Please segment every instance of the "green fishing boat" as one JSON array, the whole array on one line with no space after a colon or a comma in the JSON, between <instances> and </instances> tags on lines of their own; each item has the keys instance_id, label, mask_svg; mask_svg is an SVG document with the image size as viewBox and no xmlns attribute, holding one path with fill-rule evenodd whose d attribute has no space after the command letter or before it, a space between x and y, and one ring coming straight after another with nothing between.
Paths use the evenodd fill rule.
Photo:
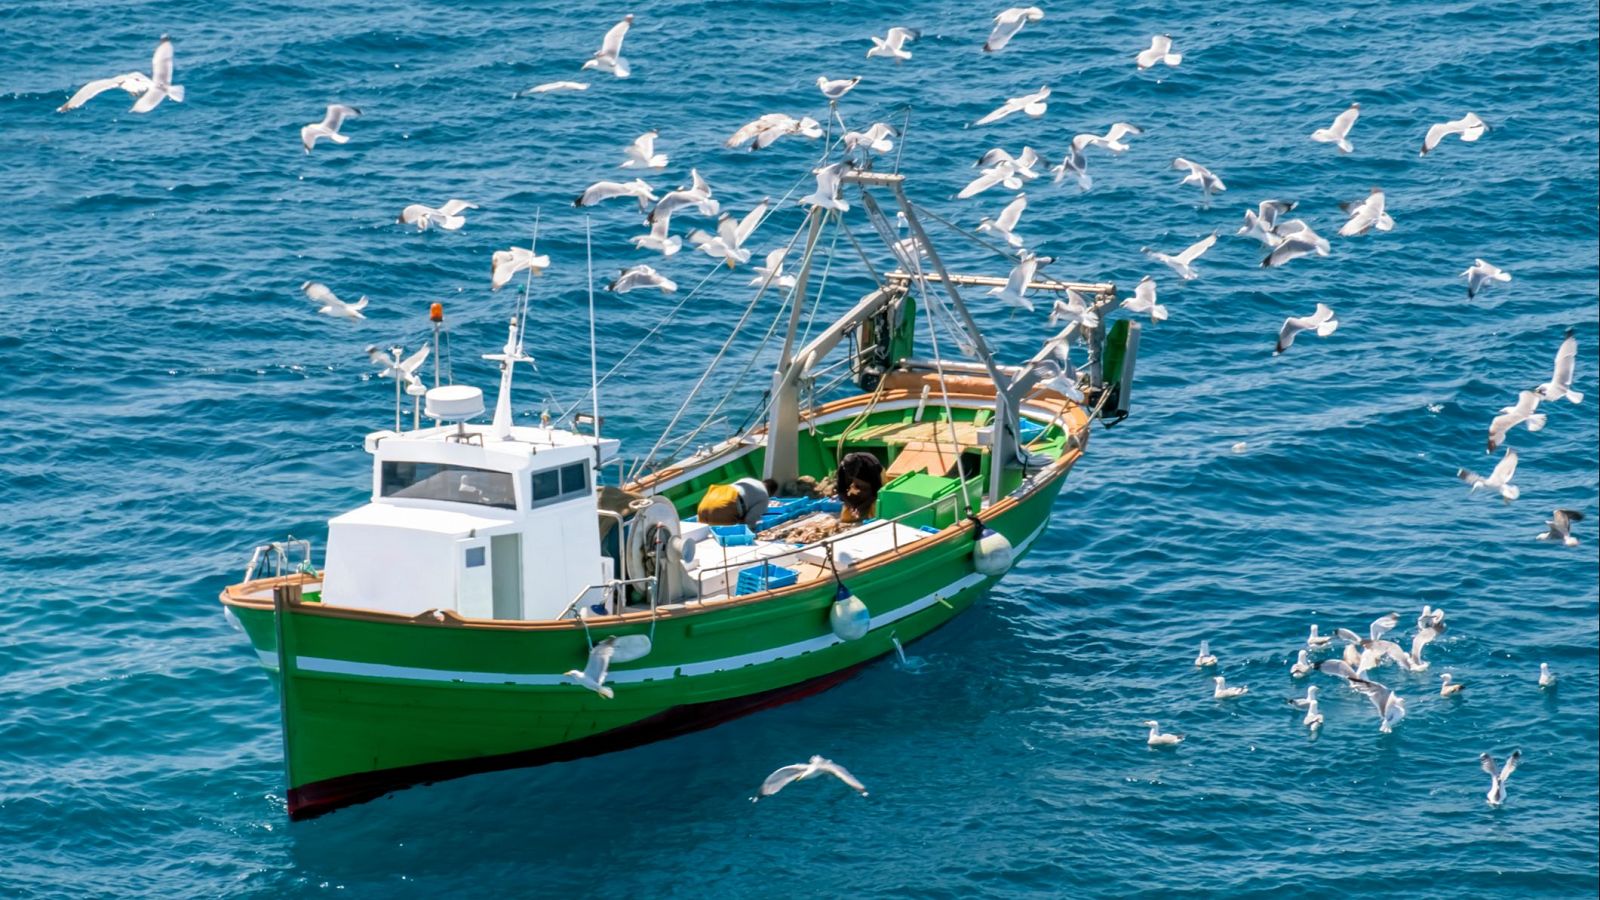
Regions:
<instances>
[{"instance_id":1,"label":"green fishing boat","mask_svg":"<svg viewBox=\"0 0 1600 900\"><path fill-rule=\"evenodd\" d=\"M791 284L770 277L758 290L787 292L774 332L783 342L756 424L675 460L642 459L631 477L602 477L622 460L618 440L601 436L599 413L531 426L512 424L512 373L522 354L526 301L509 328L495 412L486 424L482 391L450 383L423 390L415 373L422 355L389 366L396 381L396 428L367 435L373 482L371 501L331 519L321 567L306 542L264 544L221 600L279 686L289 815L304 818L412 785L490 770L562 761L668 738L824 690L954 618L986 593L1044 535L1064 480L1085 451L1092 422L1126 416L1138 323L1106 320L1116 301L1114 286L1044 279L1020 263L1010 279L949 273L897 176L844 169L832 204L813 203L790 245L801 251ZM871 270L877 287L808 339L798 332L824 227L842 228L850 200L859 206L889 251ZM1013 367L996 362L961 296L969 287L1088 301L1035 358ZM859 392L829 401L817 383L832 364ZM419 401L410 431L401 429L401 382ZM911 236L898 240L884 205L893 202ZM970 358L947 358L940 345Z\"/></svg>"}]
</instances>

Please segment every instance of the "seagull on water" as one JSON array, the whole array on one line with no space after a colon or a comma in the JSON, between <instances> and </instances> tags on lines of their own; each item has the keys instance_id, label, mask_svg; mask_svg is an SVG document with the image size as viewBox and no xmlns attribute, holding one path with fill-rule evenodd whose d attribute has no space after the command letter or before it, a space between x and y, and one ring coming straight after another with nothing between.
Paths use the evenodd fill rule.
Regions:
<instances>
[{"instance_id":1,"label":"seagull on water","mask_svg":"<svg viewBox=\"0 0 1600 900\"><path fill-rule=\"evenodd\" d=\"M1136 54L1136 65L1139 70L1149 69L1158 63L1171 67L1177 67L1181 62L1183 57L1181 53L1172 52L1172 40L1170 35L1160 34L1152 37L1150 47Z\"/></svg>"},{"instance_id":2,"label":"seagull on water","mask_svg":"<svg viewBox=\"0 0 1600 900\"><path fill-rule=\"evenodd\" d=\"M522 91L518 96L570 91L586 91L590 86L587 82L567 81L554 81L533 86Z\"/></svg>"},{"instance_id":3,"label":"seagull on water","mask_svg":"<svg viewBox=\"0 0 1600 900\"><path fill-rule=\"evenodd\" d=\"M1007 99L1001 106L979 119L973 124L980 126L998 121L1017 112L1022 112L1031 117L1037 118L1045 114L1051 90L1048 86L1042 86L1037 92L1019 97Z\"/></svg>"},{"instance_id":4,"label":"seagull on water","mask_svg":"<svg viewBox=\"0 0 1600 900\"><path fill-rule=\"evenodd\" d=\"M1577 343L1572 329L1568 328L1555 359L1553 375L1550 381L1541 385L1536 389L1544 400L1552 401L1564 398L1574 404L1582 403L1583 393L1572 390L1572 384L1577 348Z\"/></svg>"},{"instance_id":5,"label":"seagull on water","mask_svg":"<svg viewBox=\"0 0 1600 900\"><path fill-rule=\"evenodd\" d=\"M551 263L548 255L537 255L529 248L513 247L507 250L495 251L492 256L491 289L498 290L510 281L516 273L526 269L537 275L542 275L544 270Z\"/></svg>"},{"instance_id":6,"label":"seagull on water","mask_svg":"<svg viewBox=\"0 0 1600 900\"><path fill-rule=\"evenodd\" d=\"M1333 637L1319 634L1318 624L1313 623L1310 627L1309 635L1306 642L1308 647L1312 649L1323 649L1328 647L1331 643Z\"/></svg>"},{"instance_id":7,"label":"seagull on water","mask_svg":"<svg viewBox=\"0 0 1600 900\"><path fill-rule=\"evenodd\" d=\"M920 37L920 31L899 26L889 28L884 37L870 36L874 46L865 52L866 58L881 57L894 59L897 63L912 58L912 53L904 48L905 44Z\"/></svg>"},{"instance_id":8,"label":"seagull on water","mask_svg":"<svg viewBox=\"0 0 1600 900\"><path fill-rule=\"evenodd\" d=\"M466 222L465 217L460 214L467 209L477 209L476 204L458 199L450 199L440 207L436 208L420 204L411 204L403 208L397 220L401 224L415 224L419 231L434 226L450 231L459 230Z\"/></svg>"},{"instance_id":9,"label":"seagull on water","mask_svg":"<svg viewBox=\"0 0 1600 900\"><path fill-rule=\"evenodd\" d=\"M1432 125L1426 132L1420 155L1426 155L1437 147L1444 138L1451 135L1458 135L1463 142L1475 142L1490 129L1477 115L1470 112L1460 119Z\"/></svg>"},{"instance_id":10,"label":"seagull on water","mask_svg":"<svg viewBox=\"0 0 1600 900\"><path fill-rule=\"evenodd\" d=\"M1179 184L1192 184L1198 186L1204 195L1205 205L1209 206L1213 194L1225 191L1226 187L1224 183L1206 167L1181 157L1173 159L1172 168L1188 172Z\"/></svg>"},{"instance_id":11,"label":"seagull on water","mask_svg":"<svg viewBox=\"0 0 1600 900\"><path fill-rule=\"evenodd\" d=\"M1423 657L1424 648L1446 630L1445 624L1441 620L1435 624L1431 624L1425 627L1420 627L1413 639L1410 651L1402 662L1402 666L1409 671L1416 672L1425 671L1430 665Z\"/></svg>"},{"instance_id":12,"label":"seagull on water","mask_svg":"<svg viewBox=\"0 0 1600 900\"><path fill-rule=\"evenodd\" d=\"M983 47L983 52L995 52L1004 48L1009 42L1027 23L1040 21L1045 15L1039 7L1017 7L1004 10L994 17L994 27Z\"/></svg>"},{"instance_id":13,"label":"seagull on water","mask_svg":"<svg viewBox=\"0 0 1600 900\"><path fill-rule=\"evenodd\" d=\"M605 699L612 699L614 695L613 689L605 684L610 663L614 653L617 636L610 636L594 644L589 652L585 668L581 671L575 669L565 672L564 676L576 684L593 691Z\"/></svg>"},{"instance_id":14,"label":"seagull on water","mask_svg":"<svg viewBox=\"0 0 1600 900\"><path fill-rule=\"evenodd\" d=\"M1297 661L1291 666L1291 676L1295 678L1302 678L1310 674L1315 668L1309 659L1309 654L1307 649L1300 649L1298 653Z\"/></svg>"},{"instance_id":15,"label":"seagull on water","mask_svg":"<svg viewBox=\"0 0 1600 900\"><path fill-rule=\"evenodd\" d=\"M625 160L618 166L622 168L643 168L658 171L665 168L668 163L668 155L655 152L655 141L659 133L653 129L638 136L632 144L624 150Z\"/></svg>"},{"instance_id":16,"label":"seagull on water","mask_svg":"<svg viewBox=\"0 0 1600 900\"><path fill-rule=\"evenodd\" d=\"M1405 653L1398 644L1383 637L1398 625L1399 614L1392 612L1373 621L1369 626L1369 636L1365 639L1349 629L1337 628L1335 632L1336 636L1347 642L1347 655L1350 648L1359 647L1360 651L1355 667L1357 677L1387 658L1399 662L1405 658ZM1338 661L1348 666L1347 659ZM1336 670L1334 674L1344 674Z\"/></svg>"},{"instance_id":17,"label":"seagull on water","mask_svg":"<svg viewBox=\"0 0 1600 900\"><path fill-rule=\"evenodd\" d=\"M1223 676L1219 675L1213 678L1214 686L1213 696L1215 700L1233 699L1248 693L1248 688L1243 686L1227 686Z\"/></svg>"},{"instance_id":18,"label":"seagull on water","mask_svg":"<svg viewBox=\"0 0 1600 900\"><path fill-rule=\"evenodd\" d=\"M753 286L770 283L781 289L792 288L796 283L796 276L784 274L782 264L788 251L788 247L780 247L767 254L764 264L757 264L753 270L758 274L748 283Z\"/></svg>"},{"instance_id":19,"label":"seagull on water","mask_svg":"<svg viewBox=\"0 0 1600 900\"><path fill-rule=\"evenodd\" d=\"M1580 521L1585 517L1580 511L1568 509L1558 508L1553 511L1551 519L1546 522L1547 530L1538 535L1537 539L1543 541L1560 541L1565 547L1574 547L1579 545L1579 540L1571 535L1571 522Z\"/></svg>"},{"instance_id":20,"label":"seagull on water","mask_svg":"<svg viewBox=\"0 0 1600 900\"><path fill-rule=\"evenodd\" d=\"M1013 247L1022 248L1024 240L1014 231L1027 204L1025 194L1019 194L994 218L984 218L977 227L978 232L991 234L1004 240Z\"/></svg>"},{"instance_id":21,"label":"seagull on water","mask_svg":"<svg viewBox=\"0 0 1600 900\"><path fill-rule=\"evenodd\" d=\"M617 78L628 78L631 71L628 63L621 55L621 47L626 34L634 19L633 14L629 14L607 31L603 39L601 49L595 52L591 58L583 63L582 69L595 69L612 73Z\"/></svg>"},{"instance_id":22,"label":"seagull on water","mask_svg":"<svg viewBox=\"0 0 1600 900\"><path fill-rule=\"evenodd\" d=\"M1288 704L1296 708L1302 709L1306 709L1310 708L1312 704L1316 703L1320 689L1317 685L1312 685L1307 688L1305 697L1301 698L1287 698Z\"/></svg>"},{"instance_id":23,"label":"seagull on water","mask_svg":"<svg viewBox=\"0 0 1600 900\"><path fill-rule=\"evenodd\" d=\"M1416 626L1419 630L1434 627L1439 627L1443 624L1446 614L1442 608L1435 608L1425 604L1416 621Z\"/></svg>"},{"instance_id":24,"label":"seagull on water","mask_svg":"<svg viewBox=\"0 0 1600 900\"><path fill-rule=\"evenodd\" d=\"M1492 807L1498 807L1505 801L1506 795L1505 785L1507 780L1519 765L1521 757L1520 750L1515 750L1506 760L1503 767L1496 771L1495 761L1489 753L1480 754L1480 764L1483 771L1491 777L1491 784L1486 796L1487 803Z\"/></svg>"},{"instance_id":25,"label":"seagull on water","mask_svg":"<svg viewBox=\"0 0 1600 900\"><path fill-rule=\"evenodd\" d=\"M752 252L742 246L763 219L769 206L769 199L764 199L741 219L724 212L717 222L717 231L714 235L698 228L689 233L688 238L699 250L714 258L723 260L729 268L748 262Z\"/></svg>"},{"instance_id":26,"label":"seagull on water","mask_svg":"<svg viewBox=\"0 0 1600 900\"><path fill-rule=\"evenodd\" d=\"M1264 268L1280 266L1294 259L1311 254L1324 257L1328 256L1331 248L1329 242L1320 236L1303 219L1293 219L1282 223L1275 229L1278 240L1261 264Z\"/></svg>"},{"instance_id":27,"label":"seagull on water","mask_svg":"<svg viewBox=\"0 0 1600 900\"><path fill-rule=\"evenodd\" d=\"M603 180L592 183L574 202L574 206L581 207L593 206L608 200L626 197L634 198L637 202L641 213L645 212L647 204L658 199L650 185L643 180L637 178L627 183Z\"/></svg>"},{"instance_id":28,"label":"seagull on water","mask_svg":"<svg viewBox=\"0 0 1600 900\"><path fill-rule=\"evenodd\" d=\"M1145 720L1142 725L1150 729L1146 744L1153 747L1166 747L1175 746L1184 740L1182 735L1159 732L1159 723L1155 720Z\"/></svg>"},{"instance_id":29,"label":"seagull on water","mask_svg":"<svg viewBox=\"0 0 1600 900\"><path fill-rule=\"evenodd\" d=\"M1461 273L1459 277L1467 278L1467 292L1469 299L1473 298L1480 292L1495 282L1508 282L1513 279L1510 274L1489 263L1482 259L1475 259L1474 264Z\"/></svg>"},{"instance_id":30,"label":"seagull on water","mask_svg":"<svg viewBox=\"0 0 1600 900\"><path fill-rule=\"evenodd\" d=\"M676 292L677 286L675 282L659 273L650 266L641 264L622 270L617 278L607 285L607 290L619 294L642 288L656 288L666 293Z\"/></svg>"},{"instance_id":31,"label":"seagull on water","mask_svg":"<svg viewBox=\"0 0 1600 900\"><path fill-rule=\"evenodd\" d=\"M840 195L840 190L844 163L834 163L813 171L818 180L814 193L800 199L800 203L841 212L848 211L849 205Z\"/></svg>"},{"instance_id":32,"label":"seagull on water","mask_svg":"<svg viewBox=\"0 0 1600 900\"><path fill-rule=\"evenodd\" d=\"M72 95L57 111L64 112L81 107L91 99L108 90L120 88L137 99L130 112L147 113L164 99L170 98L175 102L184 102L185 93L183 86L173 84L173 48L169 36L162 35L152 56L151 73L148 77L143 72L132 72L89 82Z\"/></svg>"},{"instance_id":33,"label":"seagull on water","mask_svg":"<svg viewBox=\"0 0 1600 900\"><path fill-rule=\"evenodd\" d=\"M832 775L864 797L868 795L867 789L848 770L832 761L819 756L813 756L808 763L784 766L776 770L767 777L761 786L759 796L751 800L774 795L790 784L809 779L818 775Z\"/></svg>"},{"instance_id":34,"label":"seagull on water","mask_svg":"<svg viewBox=\"0 0 1600 900\"><path fill-rule=\"evenodd\" d=\"M1325 718L1320 711L1317 701L1313 698L1309 703L1306 709L1306 714L1302 721L1309 730L1314 733L1324 724Z\"/></svg>"},{"instance_id":35,"label":"seagull on water","mask_svg":"<svg viewBox=\"0 0 1600 900\"><path fill-rule=\"evenodd\" d=\"M1297 335L1303 331L1314 331L1317 336L1325 337L1332 334L1337 328L1339 323L1331 309L1324 304L1318 303L1313 315L1286 318L1280 330L1273 355L1282 354L1292 345Z\"/></svg>"},{"instance_id":36,"label":"seagull on water","mask_svg":"<svg viewBox=\"0 0 1600 900\"><path fill-rule=\"evenodd\" d=\"M858 84L862 78L858 76L847 79L829 79L824 76L819 76L816 83L823 96L832 103L836 103L840 99Z\"/></svg>"},{"instance_id":37,"label":"seagull on water","mask_svg":"<svg viewBox=\"0 0 1600 900\"><path fill-rule=\"evenodd\" d=\"M1125 298L1119 306L1135 314L1150 314L1152 324L1166 320L1169 315L1166 307L1156 302L1156 287L1152 277L1147 275L1143 277L1136 287L1133 298Z\"/></svg>"},{"instance_id":38,"label":"seagull on water","mask_svg":"<svg viewBox=\"0 0 1600 900\"><path fill-rule=\"evenodd\" d=\"M1361 235L1375 228L1379 231L1388 232L1394 227L1394 220L1385 210L1385 193L1381 188L1373 187L1367 198L1359 201L1350 201L1339 204L1349 217L1347 221L1339 230L1339 235L1347 237Z\"/></svg>"},{"instance_id":39,"label":"seagull on water","mask_svg":"<svg viewBox=\"0 0 1600 900\"><path fill-rule=\"evenodd\" d=\"M1407 712L1403 698L1381 683L1361 678L1350 678L1351 685L1364 694L1371 700L1380 717L1380 732L1386 734L1391 733L1393 726L1401 721Z\"/></svg>"},{"instance_id":40,"label":"seagull on water","mask_svg":"<svg viewBox=\"0 0 1600 900\"><path fill-rule=\"evenodd\" d=\"M991 288L987 293L1000 301L1002 305L1033 312L1033 305L1026 295L1038 265L1038 257L1025 251L1020 255L1017 265L1013 267L1005 284Z\"/></svg>"},{"instance_id":41,"label":"seagull on water","mask_svg":"<svg viewBox=\"0 0 1600 900\"><path fill-rule=\"evenodd\" d=\"M346 144L350 138L339 131L346 118L360 117L361 113L357 108L342 104L331 104L327 107L323 120L302 127L300 134L305 152L309 154L318 140L325 138L337 144Z\"/></svg>"},{"instance_id":42,"label":"seagull on water","mask_svg":"<svg viewBox=\"0 0 1600 900\"><path fill-rule=\"evenodd\" d=\"M1439 675L1441 683L1439 694L1442 697L1450 697L1458 694L1464 689L1464 685L1454 681L1454 676L1450 673L1442 673Z\"/></svg>"},{"instance_id":43,"label":"seagull on water","mask_svg":"<svg viewBox=\"0 0 1600 900\"><path fill-rule=\"evenodd\" d=\"M1347 136L1359 116L1361 104L1353 103L1350 107L1338 115L1329 127L1316 129L1310 137L1314 141L1335 144L1341 153L1350 153L1354 149Z\"/></svg>"},{"instance_id":44,"label":"seagull on water","mask_svg":"<svg viewBox=\"0 0 1600 900\"><path fill-rule=\"evenodd\" d=\"M386 352L375 345L370 345L365 349L369 359L382 368L377 377L393 377L399 379L409 387L424 388L417 374L428 357L431 348L425 345L419 350L403 360L397 361L400 348L394 348L393 354Z\"/></svg>"},{"instance_id":45,"label":"seagull on water","mask_svg":"<svg viewBox=\"0 0 1600 900\"><path fill-rule=\"evenodd\" d=\"M1203 640L1200 642L1198 654L1194 661L1195 667L1208 667L1215 666L1218 661L1216 656L1211 653L1208 640Z\"/></svg>"},{"instance_id":46,"label":"seagull on water","mask_svg":"<svg viewBox=\"0 0 1600 900\"><path fill-rule=\"evenodd\" d=\"M1083 295L1069 287L1065 292L1068 300L1055 299L1046 324L1053 326L1063 323L1077 323L1081 329L1091 329L1097 327L1101 321Z\"/></svg>"},{"instance_id":47,"label":"seagull on water","mask_svg":"<svg viewBox=\"0 0 1600 900\"><path fill-rule=\"evenodd\" d=\"M1555 686L1557 679L1550 669L1548 663L1541 661L1538 684L1541 689L1548 689Z\"/></svg>"},{"instance_id":48,"label":"seagull on water","mask_svg":"<svg viewBox=\"0 0 1600 900\"><path fill-rule=\"evenodd\" d=\"M1244 217L1244 225L1235 232L1236 236L1253 237L1269 247L1276 247L1283 239L1277 232L1280 217L1297 206L1294 201L1264 200L1259 205L1257 210L1246 210Z\"/></svg>"},{"instance_id":49,"label":"seagull on water","mask_svg":"<svg viewBox=\"0 0 1600 900\"><path fill-rule=\"evenodd\" d=\"M1213 231L1210 235L1191 245L1177 255L1169 255L1147 248L1141 248L1142 252L1167 265L1184 280L1190 280L1200 277L1192 264L1215 244L1217 239L1217 232Z\"/></svg>"},{"instance_id":50,"label":"seagull on water","mask_svg":"<svg viewBox=\"0 0 1600 900\"><path fill-rule=\"evenodd\" d=\"M343 302L323 283L308 280L301 285L302 292L313 302L321 305L317 312L334 318L365 319L363 311L368 305L368 299L364 294L354 303Z\"/></svg>"},{"instance_id":51,"label":"seagull on water","mask_svg":"<svg viewBox=\"0 0 1600 900\"><path fill-rule=\"evenodd\" d=\"M1545 414L1535 412L1542 398L1540 393L1533 390L1524 390L1519 392L1517 404L1502 407L1499 414L1490 422L1486 453L1493 453L1503 442L1507 433L1519 424L1525 424L1528 431L1535 432L1542 430L1545 426L1547 419Z\"/></svg>"},{"instance_id":52,"label":"seagull on water","mask_svg":"<svg viewBox=\"0 0 1600 900\"><path fill-rule=\"evenodd\" d=\"M1517 467L1518 457L1514 448L1507 447L1505 454L1487 478L1463 468L1458 470L1457 477L1469 484L1471 493L1483 488L1495 491L1505 503L1515 500L1520 494L1520 488L1510 483Z\"/></svg>"}]
</instances>

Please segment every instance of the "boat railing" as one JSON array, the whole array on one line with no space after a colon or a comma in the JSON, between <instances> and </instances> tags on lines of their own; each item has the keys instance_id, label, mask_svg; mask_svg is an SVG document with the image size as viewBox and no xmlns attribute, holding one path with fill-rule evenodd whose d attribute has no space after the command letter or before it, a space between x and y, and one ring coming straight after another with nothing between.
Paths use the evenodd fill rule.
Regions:
<instances>
[{"instance_id":1,"label":"boat railing","mask_svg":"<svg viewBox=\"0 0 1600 900\"><path fill-rule=\"evenodd\" d=\"M293 573L315 572L311 559L312 554L311 543L308 539L296 539L291 535L286 539L256 546L245 568L242 585L255 581L280 577ZM289 553L299 550L300 562L291 569L289 560Z\"/></svg>"}]
</instances>

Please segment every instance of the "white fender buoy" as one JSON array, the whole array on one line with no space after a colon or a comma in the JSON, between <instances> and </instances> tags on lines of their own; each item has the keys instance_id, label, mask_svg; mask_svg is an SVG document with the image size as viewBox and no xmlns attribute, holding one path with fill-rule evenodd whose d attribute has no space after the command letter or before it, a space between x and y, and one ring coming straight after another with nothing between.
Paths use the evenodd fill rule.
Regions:
<instances>
[{"instance_id":1,"label":"white fender buoy","mask_svg":"<svg viewBox=\"0 0 1600 900\"><path fill-rule=\"evenodd\" d=\"M1013 565L1013 547L1009 540L1002 534L986 527L975 544L973 552L974 567L978 573L987 576L1000 576L1007 572Z\"/></svg>"},{"instance_id":2,"label":"white fender buoy","mask_svg":"<svg viewBox=\"0 0 1600 900\"><path fill-rule=\"evenodd\" d=\"M650 653L652 647L650 638L645 635L627 635L616 637L610 662L614 664L618 664L632 661L642 658Z\"/></svg>"},{"instance_id":3,"label":"white fender buoy","mask_svg":"<svg viewBox=\"0 0 1600 900\"><path fill-rule=\"evenodd\" d=\"M829 618L831 629L836 636L845 641L854 641L866 635L871 627L871 615L865 604L841 584L830 609Z\"/></svg>"}]
</instances>

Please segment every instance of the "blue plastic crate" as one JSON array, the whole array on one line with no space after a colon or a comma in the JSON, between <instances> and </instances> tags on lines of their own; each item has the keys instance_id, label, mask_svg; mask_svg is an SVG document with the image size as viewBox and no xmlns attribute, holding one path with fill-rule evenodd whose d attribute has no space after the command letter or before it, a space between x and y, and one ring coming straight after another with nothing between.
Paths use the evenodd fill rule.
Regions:
<instances>
[{"instance_id":1,"label":"blue plastic crate","mask_svg":"<svg viewBox=\"0 0 1600 900\"><path fill-rule=\"evenodd\" d=\"M735 595L745 595L790 586L797 582L798 572L766 562L741 570L737 578Z\"/></svg>"},{"instance_id":2,"label":"blue plastic crate","mask_svg":"<svg viewBox=\"0 0 1600 900\"><path fill-rule=\"evenodd\" d=\"M747 546L755 543L755 535L745 524L726 526L711 526L712 537L723 547L736 546Z\"/></svg>"},{"instance_id":3,"label":"blue plastic crate","mask_svg":"<svg viewBox=\"0 0 1600 900\"><path fill-rule=\"evenodd\" d=\"M809 498L774 498L769 500L766 512L760 521L757 531L763 531L796 519L809 512L816 501Z\"/></svg>"},{"instance_id":4,"label":"blue plastic crate","mask_svg":"<svg viewBox=\"0 0 1600 900\"><path fill-rule=\"evenodd\" d=\"M1018 437L1022 444L1030 443L1044 433L1046 426L1030 419L1019 417L1018 422Z\"/></svg>"},{"instance_id":5,"label":"blue plastic crate","mask_svg":"<svg viewBox=\"0 0 1600 900\"><path fill-rule=\"evenodd\" d=\"M811 511L816 512L824 512L832 514L837 514L842 511L843 505L841 501L835 498L827 498L815 500Z\"/></svg>"}]
</instances>

